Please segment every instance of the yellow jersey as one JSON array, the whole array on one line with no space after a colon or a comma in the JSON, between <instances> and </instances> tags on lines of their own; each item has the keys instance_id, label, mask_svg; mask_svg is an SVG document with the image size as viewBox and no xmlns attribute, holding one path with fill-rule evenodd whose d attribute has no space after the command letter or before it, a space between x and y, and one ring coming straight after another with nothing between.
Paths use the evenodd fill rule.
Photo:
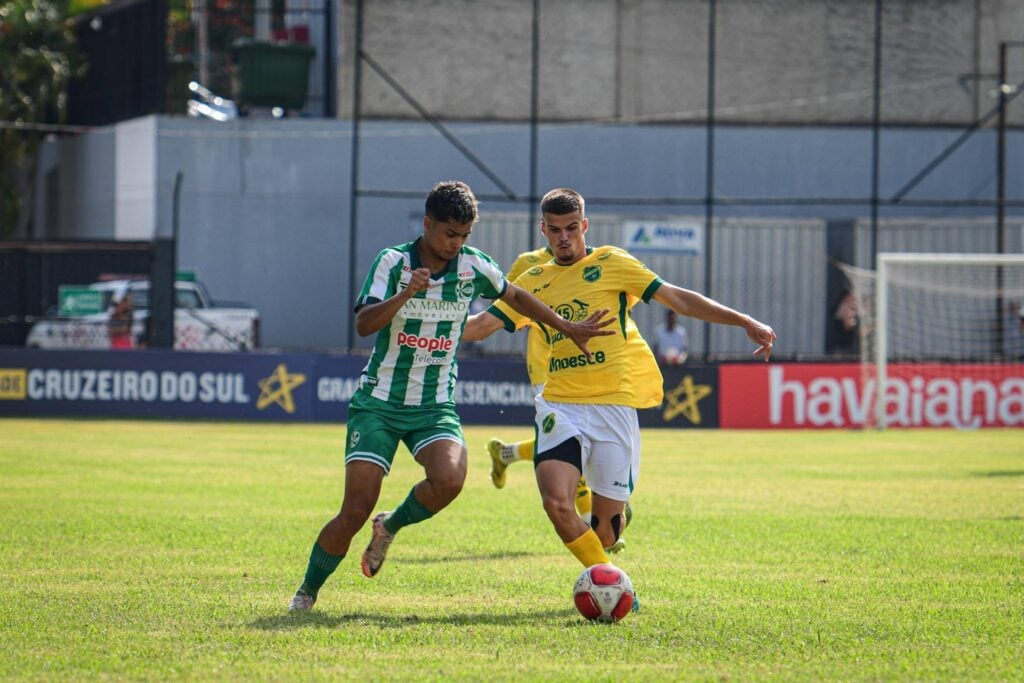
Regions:
<instances>
[{"instance_id":1,"label":"yellow jersey","mask_svg":"<svg viewBox=\"0 0 1024 683\"><path fill-rule=\"evenodd\" d=\"M593 357L590 362L571 340L543 325L529 320L499 300L488 311L504 321L507 330L512 331L532 323L547 346L546 381L543 395L549 400L559 402L622 405L645 408L661 405L663 379L653 354L628 312L639 299L648 302L664 281L626 251L612 246L588 248L587 255L572 265L564 266L552 260L533 265L515 280L515 284L532 293L567 320L581 321L597 310L608 309L617 319L614 335L592 337L587 344Z\"/></svg>"}]
</instances>

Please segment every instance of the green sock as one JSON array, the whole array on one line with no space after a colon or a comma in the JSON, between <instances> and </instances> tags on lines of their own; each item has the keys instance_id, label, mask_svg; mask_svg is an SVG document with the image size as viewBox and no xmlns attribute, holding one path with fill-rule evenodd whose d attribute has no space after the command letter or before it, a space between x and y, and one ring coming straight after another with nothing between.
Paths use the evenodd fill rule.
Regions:
<instances>
[{"instance_id":1,"label":"green sock","mask_svg":"<svg viewBox=\"0 0 1024 683\"><path fill-rule=\"evenodd\" d=\"M331 555L322 549L319 543L315 543L312 550L303 583L298 590L315 598L321 586L335 570L345 555Z\"/></svg>"},{"instance_id":2,"label":"green sock","mask_svg":"<svg viewBox=\"0 0 1024 683\"><path fill-rule=\"evenodd\" d=\"M384 521L383 525L388 532L393 534L403 527L423 521L432 517L434 513L425 508L414 496L415 486L409 493L404 502Z\"/></svg>"}]
</instances>

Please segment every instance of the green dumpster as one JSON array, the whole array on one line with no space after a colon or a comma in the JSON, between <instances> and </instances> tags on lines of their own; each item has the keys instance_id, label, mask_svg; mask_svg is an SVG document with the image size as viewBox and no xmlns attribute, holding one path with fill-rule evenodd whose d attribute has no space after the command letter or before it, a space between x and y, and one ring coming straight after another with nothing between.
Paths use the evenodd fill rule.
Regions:
<instances>
[{"instance_id":1,"label":"green dumpster","mask_svg":"<svg viewBox=\"0 0 1024 683\"><path fill-rule=\"evenodd\" d=\"M315 54L315 49L309 45L290 43L276 43L239 38L231 47L232 63L232 95L237 104L243 108L254 106L300 109L304 105L307 95L310 63Z\"/></svg>"}]
</instances>

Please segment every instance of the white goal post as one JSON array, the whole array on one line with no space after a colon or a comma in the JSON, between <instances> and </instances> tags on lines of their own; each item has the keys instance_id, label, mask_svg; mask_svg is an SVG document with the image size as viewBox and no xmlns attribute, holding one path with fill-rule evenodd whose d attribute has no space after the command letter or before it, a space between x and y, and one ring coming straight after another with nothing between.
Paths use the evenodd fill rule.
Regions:
<instances>
[{"instance_id":1,"label":"white goal post","mask_svg":"<svg viewBox=\"0 0 1024 683\"><path fill-rule=\"evenodd\" d=\"M881 253L876 273L840 264L852 285L860 317L861 385L872 404L871 421L878 429L894 426L947 426L957 428L975 428L983 426L1024 426L1024 260L1024 255L920 253Z\"/></svg>"}]
</instances>

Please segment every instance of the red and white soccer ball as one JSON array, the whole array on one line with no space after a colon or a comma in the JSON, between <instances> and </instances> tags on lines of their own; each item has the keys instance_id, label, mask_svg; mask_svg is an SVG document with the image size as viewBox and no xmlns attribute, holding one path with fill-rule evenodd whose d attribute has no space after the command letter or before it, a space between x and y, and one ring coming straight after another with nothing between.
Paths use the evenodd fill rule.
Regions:
<instances>
[{"instance_id":1,"label":"red and white soccer ball","mask_svg":"<svg viewBox=\"0 0 1024 683\"><path fill-rule=\"evenodd\" d=\"M573 591L574 603L580 614L589 620L609 623L618 622L631 611L635 598L635 593L631 579L623 570L611 564L598 564L584 569L577 579Z\"/></svg>"}]
</instances>

